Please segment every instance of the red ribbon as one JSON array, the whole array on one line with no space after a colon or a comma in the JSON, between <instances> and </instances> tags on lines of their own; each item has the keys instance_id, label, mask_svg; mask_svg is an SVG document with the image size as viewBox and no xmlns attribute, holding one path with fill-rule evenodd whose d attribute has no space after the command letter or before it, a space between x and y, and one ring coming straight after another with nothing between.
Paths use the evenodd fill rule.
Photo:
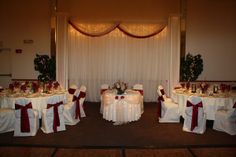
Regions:
<instances>
[{"instance_id":1,"label":"red ribbon","mask_svg":"<svg viewBox=\"0 0 236 157\"><path fill-rule=\"evenodd\" d=\"M101 89L100 93L101 95L108 89Z\"/></svg>"},{"instance_id":2,"label":"red ribbon","mask_svg":"<svg viewBox=\"0 0 236 157\"><path fill-rule=\"evenodd\" d=\"M78 117L81 118L80 111L80 100L81 98L85 98L86 94L85 92L81 92L81 90L78 97L74 96L73 99L73 101L76 101L75 118L76 119L78 119Z\"/></svg>"},{"instance_id":3,"label":"red ribbon","mask_svg":"<svg viewBox=\"0 0 236 157\"><path fill-rule=\"evenodd\" d=\"M134 90L140 92L140 93L143 97L144 92L143 94L143 90L136 89Z\"/></svg>"},{"instance_id":4,"label":"red ribbon","mask_svg":"<svg viewBox=\"0 0 236 157\"><path fill-rule=\"evenodd\" d=\"M161 89L160 91L162 95L165 95L164 89Z\"/></svg>"},{"instance_id":5,"label":"red ribbon","mask_svg":"<svg viewBox=\"0 0 236 157\"><path fill-rule=\"evenodd\" d=\"M69 88L68 91L70 94L74 94L76 90L76 89Z\"/></svg>"},{"instance_id":6,"label":"red ribbon","mask_svg":"<svg viewBox=\"0 0 236 157\"><path fill-rule=\"evenodd\" d=\"M162 118L161 117L161 110L162 106L161 108L161 102L165 100L164 99L163 96L159 96L157 102L157 113L158 117Z\"/></svg>"},{"instance_id":7,"label":"red ribbon","mask_svg":"<svg viewBox=\"0 0 236 157\"><path fill-rule=\"evenodd\" d=\"M30 132L30 125L28 111L26 110L31 109L32 109L32 105L31 102L29 103L28 104L24 106L17 104L15 104L15 108L16 110L20 109L21 111L21 132Z\"/></svg>"},{"instance_id":8,"label":"red ribbon","mask_svg":"<svg viewBox=\"0 0 236 157\"><path fill-rule=\"evenodd\" d=\"M60 102L53 104L47 104L47 109L51 108L52 106L53 108L54 113L53 122L53 128L54 132L57 132L57 127L61 126L60 125L60 121L59 116L58 107L64 103L61 101Z\"/></svg>"},{"instance_id":9,"label":"red ribbon","mask_svg":"<svg viewBox=\"0 0 236 157\"><path fill-rule=\"evenodd\" d=\"M197 125L198 127L198 109L199 107L203 107L202 102L199 102L199 103L195 105L193 104L189 101L187 101L187 107L192 107L192 118L191 127L191 131L193 131L193 130Z\"/></svg>"}]
</instances>

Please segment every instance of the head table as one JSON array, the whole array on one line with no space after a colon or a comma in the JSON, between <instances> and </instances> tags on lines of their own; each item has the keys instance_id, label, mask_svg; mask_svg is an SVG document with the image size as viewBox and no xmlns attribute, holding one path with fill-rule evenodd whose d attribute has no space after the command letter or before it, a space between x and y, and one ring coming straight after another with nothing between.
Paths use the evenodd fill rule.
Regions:
<instances>
[{"instance_id":1,"label":"head table","mask_svg":"<svg viewBox=\"0 0 236 157\"><path fill-rule=\"evenodd\" d=\"M175 102L179 104L179 110L180 114L184 119L185 115L185 110L187 101L190 96L197 96L201 98L203 106L203 109L206 114L206 119L209 120L215 120L215 114L218 109L232 109L234 104L236 101L236 94L231 92L225 93L219 93L208 95L207 93L203 94L197 93L192 93L183 89L179 89L177 90L173 90L172 97Z\"/></svg>"},{"instance_id":2,"label":"head table","mask_svg":"<svg viewBox=\"0 0 236 157\"><path fill-rule=\"evenodd\" d=\"M140 118L142 113L143 113L143 106L142 108L143 103L143 99L140 93L140 92L132 90L126 90L124 94L118 95L115 90L106 90L102 95L101 105L103 105L103 111L102 109L103 118L109 121L118 122L127 122L136 121Z\"/></svg>"},{"instance_id":3,"label":"head table","mask_svg":"<svg viewBox=\"0 0 236 157\"><path fill-rule=\"evenodd\" d=\"M39 116L41 119L41 114L42 110L47 108L47 105L49 98L54 97L58 102L62 101L65 103L67 100L67 95L65 91L55 91L51 93L27 93L9 93L8 91L4 91L0 93L0 108L10 108L15 109L15 101L18 99L25 99L29 100L32 104L32 108L38 110L39 112Z\"/></svg>"}]
</instances>

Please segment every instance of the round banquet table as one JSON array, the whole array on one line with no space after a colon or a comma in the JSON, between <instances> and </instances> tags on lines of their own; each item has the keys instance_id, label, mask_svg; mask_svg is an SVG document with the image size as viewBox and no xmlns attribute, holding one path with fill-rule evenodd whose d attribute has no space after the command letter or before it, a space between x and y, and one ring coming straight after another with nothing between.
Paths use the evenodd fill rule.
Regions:
<instances>
[{"instance_id":1,"label":"round banquet table","mask_svg":"<svg viewBox=\"0 0 236 157\"><path fill-rule=\"evenodd\" d=\"M47 103L49 98L53 97L59 101L57 102L61 101L66 102L67 100L66 92L56 92L52 94L40 93L29 94L27 95L20 93L11 94L1 93L0 98L0 108L11 108L15 109L15 101L18 99L23 99L21 98L28 99L32 104L32 108L38 110L39 112L39 116L41 119L41 113L43 109L47 108Z\"/></svg>"},{"instance_id":2,"label":"round banquet table","mask_svg":"<svg viewBox=\"0 0 236 157\"><path fill-rule=\"evenodd\" d=\"M231 109L236 101L236 95L232 93L224 94L225 93L219 94L215 94L211 96L209 96L206 94L199 94L195 93L185 92L181 90L174 90L172 94L172 99L173 97L174 102L178 103L180 115L184 118L185 116L185 111L187 100L192 95L201 97L201 98L203 105L203 109L206 114L206 119L209 120L215 120L215 114L218 109Z\"/></svg>"},{"instance_id":3,"label":"round banquet table","mask_svg":"<svg viewBox=\"0 0 236 157\"><path fill-rule=\"evenodd\" d=\"M109 121L118 122L127 122L136 121L140 118L142 113L143 113L142 109L143 101L141 94L137 91L130 90L126 90L126 92L125 93L121 95L117 95L115 91L113 90L106 90L102 95L101 105L103 105L103 111L102 109L103 118Z\"/></svg>"}]
</instances>

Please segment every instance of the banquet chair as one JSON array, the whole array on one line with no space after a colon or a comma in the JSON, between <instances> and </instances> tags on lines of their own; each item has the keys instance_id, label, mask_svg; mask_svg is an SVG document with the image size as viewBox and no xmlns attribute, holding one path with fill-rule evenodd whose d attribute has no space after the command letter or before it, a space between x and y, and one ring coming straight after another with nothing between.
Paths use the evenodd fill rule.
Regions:
<instances>
[{"instance_id":1,"label":"banquet chair","mask_svg":"<svg viewBox=\"0 0 236 157\"><path fill-rule=\"evenodd\" d=\"M73 101L71 102L69 102L64 105L64 109L63 113L66 126L67 125L75 125L79 122L81 117L86 117L84 110L83 104L85 99L86 93L86 88L85 86L81 86L80 89L77 89L74 94Z\"/></svg>"},{"instance_id":2,"label":"banquet chair","mask_svg":"<svg viewBox=\"0 0 236 157\"><path fill-rule=\"evenodd\" d=\"M185 110L185 114L183 127L183 131L195 133L199 134L203 134L205 132L206 128L206 115L204 112L202 101L200 97L194 96L190 96L187 101Z\"/></svg>"},{"instance_id":3,"label":"banquet chair","mask_svg":"<svg viewBox=\"0 0 236 157\"><path fill-rule=\"evenodd\" d=\"M142 113L144 110L143 97L144 93L143 88L143 85L141 84L137 84L133 85L133 90L137 91L141 94L141 98L142 100L141 99L142 104L141 109Z\"/></svg>"},{"instance_id":4,"label":"banquet chair","mask_svg":"<svg viewBox=\"0 0 236 157\"><path fill-rule=\"evenodd\" d=\"M102 103L103 102L102 99L102 95L105 91L109 89L109 85L107 84L103 84L101 85L100 94L101 105L100 108L100 113L103 113L103 107L104 107Z\"/></svg>"},{"instance_id":5,"label":"banquet chair","mask_svg":"<svg viewBox=\"0 0 236 157\"><path fill-rule=\"evenodd\" d=\"M213 125L213 129L218 131L222 131L227 133L231 135L236 135L236 101L232 108L228 109L223 109L217 110L217 112L215 114L215 119Z\"/></svg>"},{"instance_id":6,"label":"banquet chair","mask_svg":"<svg viewBox=\"0 0 236 157\"><path fill-rule=\"evenodd\" d=\"M85 85L81 85L80 90L79 88L80 92L78 95L77 93L76 100L75 101L75 96L74 99L75 102L76 101L80 102L76 104L79 104L80 112L80 116L81 118L86 117L85 111L84 108L85 110L84 103L86 95L86 86Z\"/></svg>"},{"instance_id":7,"label":"banquet chair","mask_svg":"<svg viewBox=\"0 0 236 157\"><path fill-rule=\"evenodd\" d=\"M73 96L75 92L78 88L78 86L74 84L70 85L70 87L68 89L67 97L67 101L68 101L72 102L73 98Z\"/></svg>"},{"instance_id":8,"label":"banquet chair","mask_svg":"<svg viewBox=\"0 0 236 157\"><path fill-rule=\"evenodd\" d=\"M47 106L47 108L43 109L42 112L42 123L41 130L45 133L51 133L55 132L62 131L66 130L65 125L63 113L64 108L63 103L63 102L58 100L58 97L52 96L48 99Z\"/></svg>"},{"instance_id":9,"label":"banquet chair","mask_svg":"<svg viewBox=\"0 0 236 157\"><path fill-rule=\"evenodd\" d=\"M20 98L15 101L15 118L14 132L14 136L35 136L39 128L39 114L37 110L33 109L32 110L32 105L30 101L28 99Z\"/></svg>"},{"instance_id":10,"label":"banquet chair","mask_svg":"<svg viewBox=\"0 0 236 157\"><path fill-rule=\"evenodd\" d=\"M180 121L179 109L178 104L172 101L172 99L168 98L167 97L164 92L164 88L160 85L159 84L157 92L158 94L157 106L158 106L157 112L158 112L159 123L179 123Z\"/></svg>"},{"instance_id":11,"label":"banquet chair","mask_svg":"<svg viewBox=\"0 0 236 157\"><path fill-rule=\"evenodd\" d=\"M8 108L0 108L0 133L2 133L14 131L15 117L15 113L14 109Z\"/></svg>"}]
</instances>

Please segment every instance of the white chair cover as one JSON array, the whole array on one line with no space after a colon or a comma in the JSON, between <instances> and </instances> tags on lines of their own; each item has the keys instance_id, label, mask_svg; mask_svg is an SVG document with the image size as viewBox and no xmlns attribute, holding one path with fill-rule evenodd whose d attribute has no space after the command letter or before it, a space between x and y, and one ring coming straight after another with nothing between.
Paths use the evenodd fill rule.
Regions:
<instances>
[{"instance_id":1,"label":"white chair cover","mask_svg":"<svg viewBox=\"0 0 236 157\"><path fill-rule=\"evenodd\" d=\"M78 89L77 85L73 85L75 84L71 85L70 86L68 90L67 97L67 103L72 102L75 91Z\"/></svg>"},{"instance_id":2,"label":"white chair cover","mask_svg":"<svg viewBox=\"0 0 236 157\"><path fill-rule=\"evenodd\" d=\"M204 112L202 101L200 97L192 96L188 98L185 110L185 115L184 120L183 131L191 132L195 133L202 134L205 132L206 128L206 116Z\"/></svg>"},{"instance_id":3,"label":"white chair cover","mask_svg":"<svg viewBox=\"0 0 236 157\"><path fill-rule=\"evenodd\" d=\"M215 115L215 120L213 125L213 129L218 131L222 131L227 133L231 135L236 135L236 101L234 105L231 109L225 109L217 110L216 114Z\"/></svg>"},{"instance_id":4,"label":"white chair cover","mask_svg":"<svg viewBox=\"0 0 236 157\"><path fill-rule=\"evenodd\" d=\"M163 87L160 85L158 88L157 92L159 97L158 98L158 110L159 122L162 123L179 123L180 121L180 116L179 111L178 104L174 103L171 99L166 97Z\"/></svg>"},{"instance_id":5,"label":"white chair cover","mask_svg":"<svg viewBox=\"0 0 236 157\"><path fill-rule=\"evenodd\" d=\"M80 97L82 93L83 96L80 98L79 102L80 106L80 114L81 118L86 117L86 115L84 109L84 103L86 95L86 86L85 85L81 85L80 89L80 93L77 93L77 97Z\"/></svg>"},{"instance_id":6,"label":"white chair cover","mask_svg":"<svg viewBox=\"0 0 236 157\"><path fill-rule=\"evenodd\" d=\"M144 97L143 99L144 95L143 86L142 84L136 84L133 86L133 90L138 91L140 92L141 96L142 101L141 99L142 104L141 108L142 114L144 111L144 106L143 101Z\"/></svg>"},{"instance_id":7,"label":"white chair cover","mask_svg":"<svg viewBox=\"0 0 236 157\"><path fill-rule=\"evenodd\" d=\"M9 131L14 131L15 117L15 113L14 109L8 108L0 108L0 133L11 132Z\"/></svg>"},{"instance_id":8,"label":"white chair cover","mask_svg":"<svg viewBox=\"0 0 236 157\"><path fill-rule=\"evenodd\" d=\"M101 105L100 108L100 113L103 113L103 109L104 107L102 101L103 103L102 99L102 95L105 91L109 89L109 85L107 84L103 84L101 85L100 94Z\"/></svg>"},{"instance_id":9,"label":"white chair cover","mask_svg":"<svg viewBox=\"0 0 236 157\"><path fill-rule=\"evenodd\" d=\"M83 104L85 99L86 92L86 88L85 86L81 86L79 90L78 88L74 94L74 101L68 103L64 105L64 109L63 113L66 125L75 125L79 122L81 117L86 117L84 110ZM77 112L76 110L77 103L79 103L79 110L78 112L80 112L78 116L76 113ZM76 101L78 100L79 102Z\"/></svg>"},{"instance_id":10,"label":"white chair cover","mask_svg":"<svg viewBox=\"0 0 236 157\"><path fill-rule=\"evenodd\" d=\"M172 102L172 99L167 97L163 87L164 86L160 85L159 84L157 92L159 96L162 96L164 100L164 101L168 101Z\"/></svg>"},{"instance_id":11,"label":"white chair cover","mask_svg":"<svg viewBox=\"0 0 236 157\"><path fill-rule=\"evenodd\" d=\"M58 97L51 96L48 100L47 108L42 110L42 125L41 130L45 133L50 133L55 132L62 131L66 130L65 125L63 113L64 108L63 103L58 100Z\"/></svg>"},{"instance_id":12,"label":"white chair cover","mask_svg":"<svg viewBox=\"0 0 236 157\"><path fill-rule=\"evenodd\" d=\"M15 121L14 132L14 136L35 136L38 130L39 126L39 115L37 110L32 109L32 105L30 101L29 100L20 98L15 101L15 116L16 120ZM28 127L29 125L29 128L25 127L25 122ZM25 115L24 113L24 109L26 110ZM21 107L18 109L16 108ZM26 123L29 122L28 124Z\"/></svg>"}]
</instances>

